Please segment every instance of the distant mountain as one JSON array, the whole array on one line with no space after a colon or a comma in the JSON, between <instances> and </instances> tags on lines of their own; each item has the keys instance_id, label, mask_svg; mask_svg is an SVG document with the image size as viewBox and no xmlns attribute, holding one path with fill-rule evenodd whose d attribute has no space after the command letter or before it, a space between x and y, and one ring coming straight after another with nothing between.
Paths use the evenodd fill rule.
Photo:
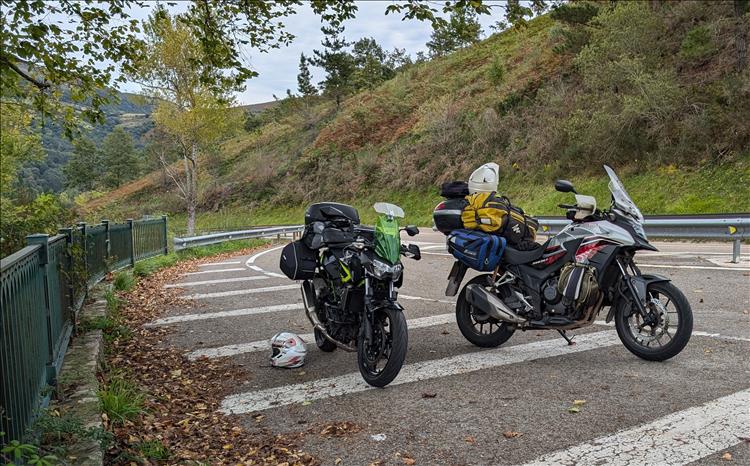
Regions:
<instances>
[{"instance_id":1,"label":"distant mountain","mask_svg":"<svg viewBox=\"0 0 750 466\"><path fill-rule=\"evenodd\" d=\"M59 192L63 190L65 181L62 169L67 162L73 150L72 142L66 138L59 124L52 121L44 121L41 129L43 146L47 156L42 160L31 163L22 169L19 174L21 186L37 193L46 192ZM119 102L108 105L103 108L106 118L104 123L100 125L85 125L81 134L88 137L98 144L117 126L121 126L132 135L137 149L144 146L143 136L154 127L151 115L154 106L141 96L128 93L118 93Z\"/></svg>"}]
</instances>

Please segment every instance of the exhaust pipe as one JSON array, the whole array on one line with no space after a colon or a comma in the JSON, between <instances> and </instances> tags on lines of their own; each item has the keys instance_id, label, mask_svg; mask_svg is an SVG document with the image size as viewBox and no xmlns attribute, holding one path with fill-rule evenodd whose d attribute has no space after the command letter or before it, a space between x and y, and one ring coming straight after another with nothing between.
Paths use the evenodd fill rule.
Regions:
<instances>
[{"instance_id":1,"label":"exhaust pipe","mask_svg":"<svg viewBox=\"0 0 750 466\"><path fill-rule=\"evenodd\" d=\"M494 294L488 291L482 286L478 284L472 284L466 286L466 299L471 305L483 312L500 321L517 324L525 323L528 320L520 316L513 311L498 297Z\"/></svg>"},{"instance_id":2,"label":"exhaust pipe","mask_svg":"<svg viewBox=\"0 0 750 466\"><path fill-rule=\"evenodd\" d=\"M304 280L301 289L306 315L307 317L315 329L319 331L327 340L335 344L343 350L351 352L355 352L357 348L345 344L331 337L326 330L324 325L321 323L316 311L316 295L312 280Z\"/></svg>"}]
</instances>

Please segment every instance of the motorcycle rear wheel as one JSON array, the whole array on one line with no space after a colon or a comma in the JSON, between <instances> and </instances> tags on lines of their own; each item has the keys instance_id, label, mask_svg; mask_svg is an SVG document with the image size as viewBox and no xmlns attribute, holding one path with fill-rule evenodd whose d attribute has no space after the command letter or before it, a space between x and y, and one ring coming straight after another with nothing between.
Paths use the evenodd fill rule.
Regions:
<instances>
[{"instance_id":1,"label":"motorcycle rear wheel","mask_svg":"<svg viewBox=\"0 0 750 466\"><path fill-rule=\"evenodd\" d=\"M488 284L491 278L490 274L476 276L466 284L459 295L456 304L456 318L459 329L464 337L470 342L476 346L484 348L488 348L500 346L504 343L512 336L515 331L515 327L505 322L501 322L485 314L478 312L466 299L466 287L471 284L479 284L484 285Z\"/></svg>"},{"instance_id":2,"label":"motorcycle rear wheel","mask_svg":"<svg viewBox=\"0 0 750 466\"><path fill-rule=\"evenodd\" d=\"M399 309L388 307L383 307L375 310L373 328L373 339L368 343L361 337L357 346L358 366L363 379L370 385L381 388L389 384L399 373L403 365L407 351L408 341L406 318Z\"/></svg>"},{"instance_id":3,"label":"motorcycle rear wheel","mask_svg":"<svg viewBox=\"0 0 750 466\"><path fill-rule=\"evenodd\" d=\"M647 324L635 309L619 309L615 316L615 324L618 335L624 346L631 352L642 359L654 361L662 361L672 358L681 352L688 342L691 336L693 324L693 317L690 305L683 293L670 282L656 282L648 285L647 292L649 299L647 308L656 318L655 324L651 325Z\"/></svg>"}]
</instances>

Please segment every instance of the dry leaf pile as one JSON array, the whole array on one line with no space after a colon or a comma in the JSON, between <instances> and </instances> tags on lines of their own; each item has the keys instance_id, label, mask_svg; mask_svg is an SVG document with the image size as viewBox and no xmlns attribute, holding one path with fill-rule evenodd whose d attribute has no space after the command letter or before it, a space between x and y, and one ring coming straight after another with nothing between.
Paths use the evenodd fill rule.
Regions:
<instances>
[{"instance_id":1,"label":"dry leaf pile","mask_svg":"<svg viewBox=\"0 0 750 466\"><path fill-rule=\"evenodd\" d=\"M166 345L168 329L159 327L147 328L142 325L161 316L165 308L180 304L192 307L192 302L181 300L178 290L162 288L164 284L175 281L181 274L194 269L200 263L221 260L221 256L208 258L186 261L142 279L132 291L123 295L127 303L121 311L123 321L133 332L132 338L116 340L108 347L107 361L109 370L117 372L122 371L146 394L145 413L121 426L108 426L114 435L114 440L108 452L107 464L131 464L132 458L140 457L139 446L147 442L159 441L170 451L170 458L162 464L237 464L260 465L282 464L293 465L318 465L319 461L295 447L294 436L275 435L262 429L260 434L248 434L234 418L218 413L221 401L230 391L231 384L240 377L251 378L247 370L224 361L202 359L190 362L179 350ZM250 252L242 251L234 255Z\"/></svg>"}]
</instances>

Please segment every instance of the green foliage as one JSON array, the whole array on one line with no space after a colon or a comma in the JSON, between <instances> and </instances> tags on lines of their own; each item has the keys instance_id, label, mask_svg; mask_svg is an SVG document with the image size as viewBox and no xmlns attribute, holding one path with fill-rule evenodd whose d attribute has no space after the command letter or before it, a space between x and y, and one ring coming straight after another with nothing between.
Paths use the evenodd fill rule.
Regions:
<instances>
[{"instance_id":1,"label":"green foliage","mask_svg":"<svg viewBox=\"0 0 750 466\"><path fill-rule=\"evenodd\" d=\"M162 461L170 459L171 454L170 450L159 440L150 440L138 444L138 449L144 457L151 460Z\"/></svg>"},{"instance_id":2,"label":"green foliage","mask_svg":"<svg viewBox=\"0 0 750 466\"><path fill-rule=\"evenodd\" d=\"M506 71L501 56L495 56L487 72L487 76L491 84L497 87L501 85L505 81Z\"/></svg>"},{"instance_id":3,"label":"green foliage","mask_svg":"<svg viewBox=\"0 0 750 466\"><path fill-rule=\"evenodd\" d=\"M426 44L432 57L440 57L462 48L467 47L478 42L482 33L481 26L478 21L477 15L475 10L468 7L454 9L447 22L435 24L430 39Z\"/></svg>"},{"instance_id":4,"label":"green foliage","mask_svg":"<svg viewBox=\"0 0 750 466\"><path fill-rule=\"evenodd\" d=\"M704 59L716 52L716 46L713 41L710 29L706 25L701 25L690 29L685 36L681 44L680 51L680 56L687 61L696 61Z\"/></svg>"},{"instance_id":5,"label":"green foliage","mask_svg":"<svg viewBox=\"0 0 750 466\"><path fill-rule=\"evenodd\" d=\"M2 222L0 222L0 250L3 256L10 254L26 246L26 236L35 233L42 233L55 234L60 226L71 223L73 219L71 210L62 204L59 197L51 194L42 194L25 203L3 197L0 201L0 209L2 213Z\"/></svg>"},{"instance_id":6,"label":"green foliage","mask_svg":"<svg viewBox=\"0 0 750 466\"><path fill-rule=\"evenodd\" d=\"M299 93L303 96L317 95L317 90L312 83L312 77L308 65L308 60L303 53L300 55L299 72L297 76L298 88ZM247 131L247 124L246 129Z\"/></svg>"},{"instance_id":7,"label":"green foliage","mask_svg":"<svg viewBox=\"0 0 750 466\"><path fill-rule=\"evenodd\" d=\"M109 288L105 291L104 296L107 306L107 310L111 313L118 313L119 309L122 304L122 301L117 295L113 288Z\"/></svg>"},{"instance_id":8,"label":"green foliage","mask_svg":"<svg viewBox=\"0 0 750 466\"><path fill-rule=\"evenodd\" d=\"M53 455L44 455L40 451L39 446L26 443L22 443L17 440L12 440L0 450L0 458L9 465L20 464L25 464L39 466L52 466L58 464L59 458Z\"/></svg>"},{"instance_id":9,"label":"green foliage","mask_svg":"<svg viewBox=\"0 0 750 466\"><path fill-rule=\"evenodd\" d=\"M118 291L129 291L136 285L137 281L132 272L127 270L121 271L115 273L112 283L115 290Z\"/></svg>"},{"instance_id":10,"label":"green foliage","mask_svg":"<svg viewBox=\"0 0 750 466\"><path fill-rule=\"evenodd\" d=\"M129 382L124 374L114 374L106 381L103 389L99 390L97 394L99 398L102 411L107 415L111 422L115 425L123 425L126 421L131 420L144 412L143 404L144 400L144 396L140 391L133 383Z\"/></svg>"},{"instance_id":11,"label":"green foliage","mask_svg":"<svg viewBox=\"0 0 750 466\"><path fill-rule=\"evenodd\" d=\"M75 189L81 191L88 191L92 190L101 183L101 178L103 174L103 164L102 155L94 142L89 137L81 137L73 141L73 151L67 165L64 166L63 171L65 178L65 187Z\"/></svg>"},{"instance_id":12,"label":"green foliage","mask_svg":"<svg viewBox=\"0 0 750 466\"><path fill-rule=\"evenodd\" d=\"M314 65L323 68L326 74L320 85L325 94L334 98L338 110L344 96L353 90L352 78L355 70L355 64L353 58L346 50L348 44L343 36L344 27L340 25L325 25L321 29L325 36L322 42L323 50L314 50L314 57L311 61Z\"/></svg>"},{"instance_id":13,"label":"green foliage","mask_svg":"<svg viewBox=\"0 0 750 466\"><path fill-rule=\"evenodd\" d=\"M104 138L101 149L102 153L101 157L105 172L105 182L108 187L115 188L119 186L123 183L137 176L139 172L138 168L138 156L134 148L132 136L121 127L118 126Z\"/></svg>"}]
</instances>

